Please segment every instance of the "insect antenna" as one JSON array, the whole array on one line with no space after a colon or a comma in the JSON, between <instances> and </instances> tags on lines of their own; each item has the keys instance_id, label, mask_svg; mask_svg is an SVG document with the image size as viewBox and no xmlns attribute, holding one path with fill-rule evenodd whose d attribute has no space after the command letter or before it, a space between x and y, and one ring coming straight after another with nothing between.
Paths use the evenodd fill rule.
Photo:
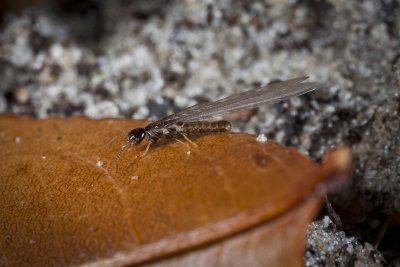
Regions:
<instances>
[{"instance_id":1,"label":"insect antenna","mask_svg":"<svg viewBox=\"0 0 400 267\"><path fill-rule=\"evenodd\" d=\"M108 146L112 144L118 137L121 137L126 135L126 134L125 130L124 132L120 132L122 133L116 135L112 137L111 138L106 144Z\"/></svg>"},{"instance_id":2,"label":"insect antenna","mask_svg":"<svg viewBox=\"0 0 400 267\"><path fill-rule=\"evenodd\" d=\"M131 144L130 144L128 140L121 148L116 157L112 160L111 164L118 161L124 152Z\"/></svg>"}]
</instances>

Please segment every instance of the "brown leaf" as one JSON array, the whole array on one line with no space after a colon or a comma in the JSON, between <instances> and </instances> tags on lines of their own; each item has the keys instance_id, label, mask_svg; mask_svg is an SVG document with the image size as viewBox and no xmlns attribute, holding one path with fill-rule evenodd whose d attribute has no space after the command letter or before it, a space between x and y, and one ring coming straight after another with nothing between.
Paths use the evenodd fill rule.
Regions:
<instances>
[{"instance_id":1,"label":"brown leaf","mask_svg":"<svg viewBox=\"0 0 400 267\"><path fill-rule=\"evenodd\" d=\"M130 127L144 126L146 122L122 120L92 120L81 118L37 120L26 118L0 117L1 172L0 177L0 215L1 252L0 265L20 266L71 265L132 265L141 263L186 266L195 264L206 266L302 266L307 226L320 205L321 195L314 192L326 188L323 182L327 177L345 177L349 164L348 150L334 151L322 168L294 149L287 149L272 141L264 143L257 142L254 136L243 134L224 134L204 136L195 140L198 147L189 147L175 141L152 147L147 155L140 158L146 144L128 149L117 162L113 162ZM125 134L110 145L106 144L112 137L121 133Z\"/></svg>"}]
</instances>

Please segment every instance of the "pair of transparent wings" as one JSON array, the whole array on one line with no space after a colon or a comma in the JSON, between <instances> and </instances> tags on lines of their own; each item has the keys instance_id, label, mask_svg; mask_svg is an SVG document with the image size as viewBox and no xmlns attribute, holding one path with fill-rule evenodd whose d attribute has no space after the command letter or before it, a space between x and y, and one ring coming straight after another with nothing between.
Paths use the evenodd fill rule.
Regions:
<instances>
[{"instance_id":1,"label":"pair of transparent wings","mask_svg":"<svg viewBox=\"0 0 400 267\"><path fill-rule=\"evenodd\" d=\"M165 125L169 125L178 122L184 122L204 120L227 113L247 109L254 108L264 104L282 101L294 96L298 96L316 89L317 88L317 84L310 82L303 82L309 77L299 77L280 82L274 83L240 93L212 102L198 104L187 108L181 111L158 120Z\"/></svg>"}]
</instances>

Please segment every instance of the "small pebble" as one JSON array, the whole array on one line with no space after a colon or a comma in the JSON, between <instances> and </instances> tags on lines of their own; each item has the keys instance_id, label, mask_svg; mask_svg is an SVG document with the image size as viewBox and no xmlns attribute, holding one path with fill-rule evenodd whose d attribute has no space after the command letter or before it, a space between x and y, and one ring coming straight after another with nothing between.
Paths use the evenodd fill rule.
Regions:
<instances>
[{"instance_id":1,"label":"small pebble","mask_svg":"<svg viewBox=\"0 0 400 267\"><path fill-rule=\"evenodd\" d=\"M262 142L263 143L268 141L268 140L265 134L261 134L259 135L258 135L256 139L258 142Z\"/></svg>"},{"instance_id":2,"label":"small pebble","mask_svg":"<svg viewBox=\"0 0 400 267\"><path fill-rule=\"evenodd\" d=\"M97 167L103 167L104 166L104 162L100 161L99 160L96 164Z\"/></svg>"},{"instance_id":3,"label":"small pebble","mask_svg":"<svg viewBox=\"0 0 400 267\"><path fill-rule=\"evenodd\" d=\"M15 100L20 104L26 104L29 100L30 96L30 92L29 92L28 88L22 86L17 88L16 87L14 94Z\"/></svg>"},{"instance_id":4,"label":"small pebble","mask_svg":"<svg viewBox=\"0 0 400 267\"><path fill-rule=\"evenodd\" d=\"M15 143L18 144L22 141L22 137L17 136L16 138L15 136Z\"/></svg>"}]
</instances>

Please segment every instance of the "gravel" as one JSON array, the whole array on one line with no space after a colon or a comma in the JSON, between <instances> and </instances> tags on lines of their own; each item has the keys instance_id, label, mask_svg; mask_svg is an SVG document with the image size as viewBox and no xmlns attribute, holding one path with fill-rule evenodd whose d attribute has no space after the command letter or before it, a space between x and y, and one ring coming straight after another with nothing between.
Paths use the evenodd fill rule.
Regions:
<instances>
[{"instance_id":1,"label":"gravel","mask_svg":"<svg viewBox=\"0 0 400 267\"><path fill-rule=\"evenodd\" d=\"M345 144L353 149L354 162L352 178L349 186L328 197L344 225L338 231L326 217L310 225L309 246L306 258L306 266L339 266L336 259L362 266L380 266L384 263L395 264L400 255L400 249L389 237L400 236L398 215L400 210L400 54L400 4L397 0L331 1L230 1L75 1L64 0L27 8L18 13L3 14L0 35L0 112L31 115L36 117L85 115L92 118L117 117L138 118L158 118L199 102L212 100L262 84L308 74L311 80L321 83L320 89L313 93L260 109L239 120L235 129L265 136L289 146L294 146L318 162L329 148ZM374 249L369 243L374 243L387 221L391 222Z\"/></svg>"}]
</instances>

